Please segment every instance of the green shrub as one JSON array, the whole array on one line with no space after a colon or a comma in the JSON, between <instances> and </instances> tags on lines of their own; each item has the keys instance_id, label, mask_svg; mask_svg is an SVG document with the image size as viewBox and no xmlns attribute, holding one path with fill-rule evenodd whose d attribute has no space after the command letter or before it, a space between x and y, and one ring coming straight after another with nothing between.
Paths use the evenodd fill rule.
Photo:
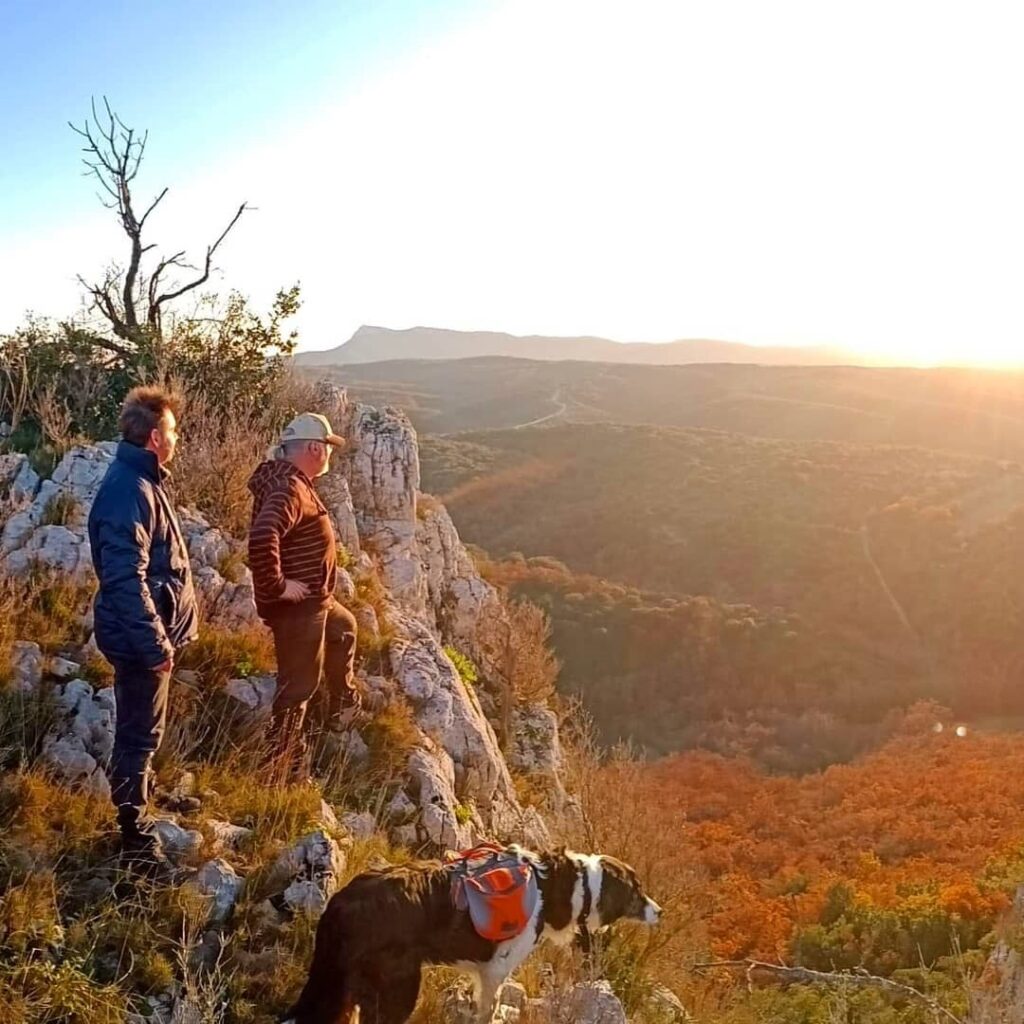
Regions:
<instances>
[{"instance_id":1,"label":"green shrub","mask_svg":"<svg viewBox=\"0 0 1024 1024\"><path fill-rule=\"evenodd\" d=\"M471 659L453 646L448 645L443 648L445 653L456 669L464 684L468 687L474 686L478 681L479 677L477 667Z\"/></svg>"}]
</instances>

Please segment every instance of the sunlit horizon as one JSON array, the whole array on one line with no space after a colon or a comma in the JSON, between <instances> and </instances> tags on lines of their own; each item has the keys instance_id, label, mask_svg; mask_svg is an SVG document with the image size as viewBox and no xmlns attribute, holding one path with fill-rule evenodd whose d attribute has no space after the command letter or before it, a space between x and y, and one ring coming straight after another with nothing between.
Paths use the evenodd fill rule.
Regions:
<instances>
[{"instance_id":1,"label":"sunlit horizon","mask_svg":"<svg viewBox=\"0 0 1024 1024\"><path fill-rule=\"evenodd\" d=\"M678 334L670 337L616 337L592 332L556 333L540 330L512 332L495 325L453 328L449 325L436 323L403 325L373 324L359 325L400 332L420 329L434 331L451 331L460 333L505 334L515 338L549 337L558 340L584 337L605 340L628 346L633 343L667 345L679 342L710 342L747 347L771 349L811 350L828 349L848 355L859 365L923 368L959 368L1016 371L1024 370L1024 357L987 350L982 346L971 358L958 357L954 354L930 354L909 348L905 351L882 352L869 348L841 347L827 342L791 344L783 340L758 341L754 340ZM299 352L335 351L349 341L350 336L337 343L320 347L300 346Z\"/></svg>"}]
</instances>

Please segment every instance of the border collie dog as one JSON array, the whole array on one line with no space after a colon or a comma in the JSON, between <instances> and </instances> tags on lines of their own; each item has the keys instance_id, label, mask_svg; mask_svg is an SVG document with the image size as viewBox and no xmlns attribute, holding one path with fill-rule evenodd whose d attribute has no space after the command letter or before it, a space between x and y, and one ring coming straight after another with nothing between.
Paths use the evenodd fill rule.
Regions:
<instances>
[{"instance_id":1,"label":"border collie dog","mask_svg":"<svg viewBox=\"0 0 1024 1024\"><path fill-rule=\"evenodd\" d=\"M473 977L478 1024L490 1021L499 987L544 938L565 945L581 933L586 936L620 919L632 919L651 925L658 921L662 908L645 894L632 868L611 856L578 854L565 849L538 854L513 845L508 851L533 868L540 894L527 928L514 938L498 942L482 938L474 929L468 914L453 905L450 871L438 861L426 861L362 873L331 898L319 922L310 974L298 1001L284 1020L295 1024L404 1024L414 1010L419 991L423 965L449 964Z\"/></svg>"}]
</instances>

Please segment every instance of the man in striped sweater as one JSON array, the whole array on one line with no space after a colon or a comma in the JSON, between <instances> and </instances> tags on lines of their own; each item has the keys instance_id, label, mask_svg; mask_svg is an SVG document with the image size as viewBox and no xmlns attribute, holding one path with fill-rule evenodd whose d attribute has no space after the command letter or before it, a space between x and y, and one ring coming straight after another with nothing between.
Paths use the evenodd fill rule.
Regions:
<instances>
[{"instance_id":1,"label":"man in striped sweater","mask_svg":"<svg viewBox=\"0 0 1024 1024\"><path fill-rule=\"evenodd\" d=\"M271 452L272 457L257 467L248 484L255 500L248 545L257 611L273 632L279 677L269 729L269 757L291 777L303 774L305 762L304 724L308 703L324 678L327 688L328 725L334 729L344 729L358 709L359 698L353 682L357 621L334 597L336 582L336 541L329 515L312 482L328 471L332 450L345 444L344 439L334 434L325 416L307 412L295 418L283 431L280 444Z\"/></svg>"}]
</instances>

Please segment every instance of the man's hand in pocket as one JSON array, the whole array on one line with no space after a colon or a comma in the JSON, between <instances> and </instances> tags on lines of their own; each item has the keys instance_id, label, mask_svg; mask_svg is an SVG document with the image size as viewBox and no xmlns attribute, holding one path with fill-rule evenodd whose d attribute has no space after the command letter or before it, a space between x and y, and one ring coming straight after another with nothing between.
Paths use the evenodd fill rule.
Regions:
<instances>
[{"instance_id":1,"label":"man's hand in pocket","mask_svg":"<svg viewBox=\"0 0 1024 1024\"><path fill-rule=\"evenodd\" d=\"M282 600L295 603L309 597L309 587L305 584L301 582L293 580L286 580L284 590L282 593Z\"/></svg>"}]
</instances>

